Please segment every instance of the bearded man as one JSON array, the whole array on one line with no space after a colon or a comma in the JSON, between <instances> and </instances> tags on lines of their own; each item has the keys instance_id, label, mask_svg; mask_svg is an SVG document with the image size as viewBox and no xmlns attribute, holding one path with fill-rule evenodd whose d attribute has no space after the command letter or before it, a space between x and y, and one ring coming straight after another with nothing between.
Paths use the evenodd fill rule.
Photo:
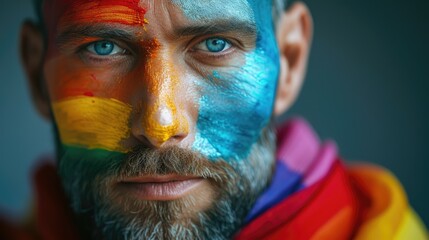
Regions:
<instances>
[{"instance_id":1,"label":"bearded man","mask_svg":"<svg viewBox=\"0 0 429 240\"><path fill-rule=\"evenodd\" d=\"M57 143L57 166L43 165L34 176L37 192L35 216L31 230L2 223L0 232L8 239L100 239L395 239L426 239L426 229L408 205L403 191L396 179L386 171L372 166L343 166L333 141L322 143L303 119L291 119L285 126L275 129L273 119L286 111L297 97L304 78L312 34L312 20L308 9L301 3L294 4L285 12L282 0L233 0L227 1L203 0L45 0L36 2L40 23L25 22L22 31L22 58L38 112L52 121Z\"/></svg>"}]
</instances>

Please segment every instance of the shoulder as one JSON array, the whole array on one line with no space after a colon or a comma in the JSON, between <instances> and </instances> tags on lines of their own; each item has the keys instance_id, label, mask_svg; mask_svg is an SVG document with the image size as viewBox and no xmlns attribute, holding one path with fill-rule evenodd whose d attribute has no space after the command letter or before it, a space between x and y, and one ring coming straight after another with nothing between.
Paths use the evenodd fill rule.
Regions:
<instances>
[{"instance_id":1,"label":"shoulder","mask_svg":"<svg viewBox=\"0 0 429 240\"><path fill-rule=\"evenodd\" d=\"M355 239L413 239L417 240L422 239L428 239L427 230L417 215L409 205L404 189L396 177L390 171L378 166L367 164L354 164L347 167L347 171L353 184L361 199L361 223L356 233Z\"/></svg>"}]
</instances>

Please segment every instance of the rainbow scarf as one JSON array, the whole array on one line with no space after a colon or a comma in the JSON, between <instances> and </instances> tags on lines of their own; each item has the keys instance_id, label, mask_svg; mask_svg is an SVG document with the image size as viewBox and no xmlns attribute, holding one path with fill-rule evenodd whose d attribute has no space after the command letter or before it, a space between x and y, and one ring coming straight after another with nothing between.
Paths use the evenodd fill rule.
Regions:
<instances>
[{"instance_id":1,"label":"rainbow scarf","mask_svg":"<svg viewBox=\"0 0 429 240\"><path fill-rule=\"evenodd\" d=\"M247 223L237 235L235 240L270 239L292 239L296 240L313 239L355 239L359 240L376 239L411 239L415 240L428 239L426 228L409 206L404 192L399 182L386 170L370 165L357 165L346 168L338 157L335 144L329 141L322 144L308 124L303 119L294 119L279 130L278 137L277 168L269 188L261 195L247 219Z\"/></svg>"}]
</instances>

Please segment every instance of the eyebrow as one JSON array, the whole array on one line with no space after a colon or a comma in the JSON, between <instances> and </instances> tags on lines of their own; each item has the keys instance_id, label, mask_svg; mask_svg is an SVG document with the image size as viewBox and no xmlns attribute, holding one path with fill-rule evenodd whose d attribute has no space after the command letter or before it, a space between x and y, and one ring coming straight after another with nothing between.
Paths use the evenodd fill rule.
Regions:
<instances>
[{"instance_id":1,"label":"eyebrow","mask_svg":"<svg viewBox=\"0 0 429 240\"><path fill-rule=\"evenodd\" d=\"M111 25L99 24L94 25L73 25L60 32L55 41L57 46L61 47L85 37L95 37L103 39L118 39L130 42L136 42L140 40L142 31L140 28L137 32L132 27L126 28L122 27L118 28ZM229 32L237 32L245 37L255 39L257 31L254 23L245 21L218 21L202 25L191 25L177 28L173 34L177 37L211 35Z\"/></svg>"},{"instance_id":2,"label":"eyebrow","mask_svg":"<svg viewBox=\"0 0 429 240\"><path fill-rule=\"evenodd\" d=\"M56 42L57 46L62 46L66 45L72 41L85 37L94 37L106 39L118 39L126 41L138 41L139 37L139 32L131 29L116 28L112 26L98 25L74 25L69 27L65 30L61 32L56 38Z\"/></svg>"},{"instance_id":3,"label":"eyebrow","mask_svg":"<svg viewBox=\"0 0 429 240\"><path fill-rule=\"evenodd\" d=\"M220 21L206 24L202 25L193 25L181 27L175 30L175 35L180 37L189 36L206 35L210 35L229 32L237 32L247 37L257 38L255 37L257 32L255 23L244 21L237 21Z\"/></svg>"}]
</instances>

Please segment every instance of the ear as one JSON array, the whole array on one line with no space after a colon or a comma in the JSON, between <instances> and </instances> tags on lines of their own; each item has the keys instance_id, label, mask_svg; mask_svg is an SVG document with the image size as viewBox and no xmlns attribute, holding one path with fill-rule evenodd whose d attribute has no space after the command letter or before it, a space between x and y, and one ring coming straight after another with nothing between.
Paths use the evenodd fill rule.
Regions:
<instances>
[{"instance_id":1,"label":"ear","mask_svg":"<svg viewBox=\"0 0 429 240\"><path fill-rule=\"evenodd\" d=\"M20 50L21 60L24 68L35 106L40 114L48 120L50 117L49 102L44 83L43 76L43 62L45 50L44 47L44 38L38 26L27 19L22 25L20 37Z\"/></svg>"},{"instance_id":2,"label":"ear","mask_svg":"<svg viewBox=\"0 0 429 240\"><path fill-rule=\"evenodd\" d=\"M283 13L277 25L277 38L280 55L280 71L277 89L277 93L274 112L275 116L279 116L287 110L292 105L299 93L305 77L306 70L309 52L311 44L313 31L313 24L311 15L307 7L302 3L299 2L292 5L287 11Z\"/></svg>"}]
</instances>

